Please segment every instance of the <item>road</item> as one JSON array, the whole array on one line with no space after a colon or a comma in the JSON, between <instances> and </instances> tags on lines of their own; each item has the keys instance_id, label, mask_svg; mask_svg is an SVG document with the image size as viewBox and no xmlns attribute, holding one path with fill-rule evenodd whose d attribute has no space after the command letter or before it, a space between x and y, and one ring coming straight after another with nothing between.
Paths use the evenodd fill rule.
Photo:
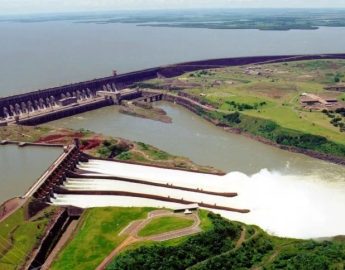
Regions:
<instances>
[{"instance_id":1,"label":"road","mask_svg":"<svg viewBox=\"0 0 345 270\"><path fill-rule=\"evenodd\" d=\"M147 219L137 220L132 222L118 234L121 235L128 235L128 237L106 257L102 262L95 270L104 270L106 267L113 259L116 256L122 251L129 246L135 243L143 241L164 241L181 237L191 235L198 233L202 231L200 227L200 220L197 212L187 216L183 214L174 213L170 211L164 210L156 210L149 213ZM154 219L166 216L172 216L188 218L193 219L193 224L189 227L183 229L172 231L165 233L154 235L146 237L140 237L138 234L140 231L142 229Z\"/></svg>"}]
</instances>

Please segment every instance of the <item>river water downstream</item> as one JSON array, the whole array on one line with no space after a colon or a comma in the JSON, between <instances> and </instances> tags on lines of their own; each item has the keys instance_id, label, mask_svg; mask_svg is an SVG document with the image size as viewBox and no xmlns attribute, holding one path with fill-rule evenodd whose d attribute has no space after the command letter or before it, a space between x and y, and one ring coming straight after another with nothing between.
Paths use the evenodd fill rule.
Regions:
<instances>
[{"instance_id":1,"label":"river water downstream","mask_svg":"<svg viewBox=\"0 0 345 270\"><path fill-rule=\"evenodd\" d=\"M323 175L324 179L334 180L343 178L345 174L345 168L299 154L291 153L254 141L243 136L223 131L180 106L165 102L160 102L158 106L166 111L173 120L173 124L167 124L155 121L125 115L118 112L118 107L114 106L77 115L49 123L49 125L73 128L77 129L84 128L108 135L126 138L151 144L172 154L188 157L198 164L214 166L227 172L238 171L251 175L265 168L271 171L308 175Z\"/></svg>"},{"instance_id":2,"label":"river water downstream","mask_svg":"<svg viewBox=\"0 0 345 270\"><path fill-rule=\"evenodd\" d=\"M211 165L221 169L228 173L220 182L208 181L195 181L195 188L199 185L206 190L218 187L218 191L239 192L238 198L216 202L232 207L248 208L252 211L248 214L239 214L219 211L223 216L248 223L254 223L276 235L302 238L332 236L339 234L345 234L345 216L343 215L345 202L345 167L332 164L302 155L281 150L255 141L242 136L226 132L214 126L178 105L162 102L158 106L164 109L173 120L173 124L167 124L120 114L116 106L105 108L56 121L49 124L56 126L75 128L84 128L94 130L104 134L140 141L154 145L173 154L185 156L200 164ZM84 196L79 197L66 195L61 198L64 203L70 203L82 207L116 205L123 205L122 199L131 205L170 206L160 202L133 198L129 199L99 196L93 197ZM110 165L102 165L97 169L105 171L111 169ZM100 188L109 187L103 183L98 183Z\"/></svg>"}]
</instances>

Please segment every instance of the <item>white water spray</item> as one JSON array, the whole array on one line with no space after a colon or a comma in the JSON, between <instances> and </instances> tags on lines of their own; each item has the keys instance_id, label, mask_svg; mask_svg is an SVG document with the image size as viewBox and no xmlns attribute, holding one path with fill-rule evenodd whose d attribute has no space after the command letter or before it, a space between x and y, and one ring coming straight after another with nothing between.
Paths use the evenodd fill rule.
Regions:
<instances>
[{"instance_id":1,"label":"white water spray","mask_svg":"<svg viewBox=\"0 0 345 270\"><path fill-rule=\"evenodd\" d=\"M285 237L310 238L345 235L345 179L341 178L329 182L319 175L284 175L280 173L263 170L256 174L250 176L237 172L232 172L224 176L219 176L156 168L112 162L92 160L88 163L79 165L81 169L92 171L91 175L103 175L125 177L161 183L221 192L237 192L239 196L232 198L226 198L217 196L160 187L155 187L112 180L90 179L69 179L65 185L70 190L119 190L144 193L194 201L245 209L250 209L251 213L245 214L213 210L230 219L244 222L248 224L256 224L272 234ZM59 195L53 203L60 204L70 204L82 207L113 206L161 206L170 207L174 204L139 198L113 196Z\"/></svg>"}]
</instances>

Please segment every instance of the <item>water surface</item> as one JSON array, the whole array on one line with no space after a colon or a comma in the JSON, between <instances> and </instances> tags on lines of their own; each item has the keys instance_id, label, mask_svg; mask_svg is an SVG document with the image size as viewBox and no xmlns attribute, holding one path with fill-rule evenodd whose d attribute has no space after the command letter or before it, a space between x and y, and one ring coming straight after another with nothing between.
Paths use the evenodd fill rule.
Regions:
<instances>
[{"instance_id":1,"label":"water surface","mask_svg":"<svg viewBox=\"0 0 345 270\"><path fill-rule=\"evenodd\" d=\"M27 146L21 148L15 145L0 145L0 204L11 198L24 195L34 183L57 158L62 153L62 149L58 148L36 147Z\"/></svg>"},{"instance_id":2,"label":"water surface","mask_svg":"<svg viewBox=\"0 0 345 270\"><path fill-rule=\"evenodd\" d=\"M84 128L108 135L149 143L172 154L187 157L199 164L210 165L228 172L233 171L239 171L248 174L254 174L265 168L271 171L277 171L287 173L296 173L304 175L321 175L326 179L331 180L342 178L345 182L345 167L336 165L299 154L281 150L258 142L243 136L226 132L202 119L193 113L180 106L165 102L161 102L159 106L164 109L173 120L173 124L167 124L155 121L125 115L118 112L118 107L114 106L88 112L49 123L51 125L78 129Z\"/></svg>"},{"instance_id":3,"label":"water surface","mask_svg":"<svg viewBox=\"0 0 345 270\"><path fill-rule=\"evenodd\" d=\"M0 97L85 80L111 75L113 69L124 72L187 61L213 58L260 55L295 54L330 53L343 53L345 45L345 28L323 28L311 31L302 30L284 31L190 29L178 28L166 28L142 27L131 24L87 24L63 21L59 22L21 23L0 23Z\"/></svg>"}]
</instances>

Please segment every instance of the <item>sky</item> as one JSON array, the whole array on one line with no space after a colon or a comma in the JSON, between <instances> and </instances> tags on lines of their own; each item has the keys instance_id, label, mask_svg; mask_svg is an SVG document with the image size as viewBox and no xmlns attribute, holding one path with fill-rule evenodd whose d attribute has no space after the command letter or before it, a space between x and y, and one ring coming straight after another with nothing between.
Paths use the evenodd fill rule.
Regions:
<instances>
[{"instance_id":1,"label":"sky","mask_svg":"<svg viewBox=\"0 0 345 270\"><path fill-rule=\"evenodd\" d=\"M0 0L0 14L11 14L57 12L91 11L115 10L166 9L179 9L202 8L283 8L287 7L294 8L345 8L345 0Z\"/></svg>"}]
</instances>

